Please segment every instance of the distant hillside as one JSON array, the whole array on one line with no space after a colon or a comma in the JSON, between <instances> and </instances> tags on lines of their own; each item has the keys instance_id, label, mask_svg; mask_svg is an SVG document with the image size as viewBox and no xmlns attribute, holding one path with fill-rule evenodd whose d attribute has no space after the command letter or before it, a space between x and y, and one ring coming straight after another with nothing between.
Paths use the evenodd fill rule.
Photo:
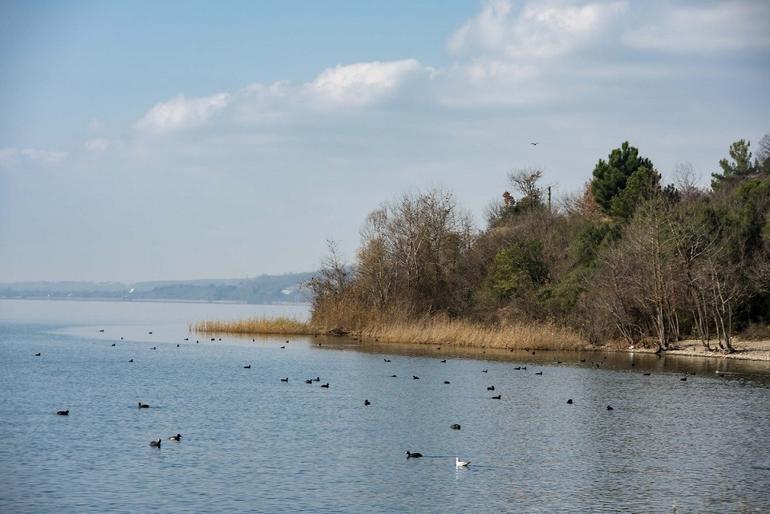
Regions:
<instances>
[{"instance_id":1,"label":"distant hillside","mask_svg":"<svg viewBox=\"0 0 770 514\"><path fill-rule=\"evenodd\" d=\"M206 279L183 281L158 281L127 284L116 282L97 283L93 282L30 282L0 283L0 298L48 298L55 299L78 298L104 299L146 300L222 301L257 304L284 303L303 303L310 300L309 292L303 285L313 276L312 272L278 275L266 275L245 279Z\"/></svg>"}]
</instances>

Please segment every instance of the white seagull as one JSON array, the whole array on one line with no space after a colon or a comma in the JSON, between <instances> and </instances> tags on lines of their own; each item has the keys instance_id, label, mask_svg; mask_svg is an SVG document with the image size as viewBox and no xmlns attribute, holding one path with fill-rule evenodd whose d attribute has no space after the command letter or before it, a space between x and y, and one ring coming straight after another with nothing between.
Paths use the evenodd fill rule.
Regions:
<instances>
[{"instance_id":1,"label":"white seagull","mask_svg":"<svg viewBox=\"0 0 770 514\"><path fill-rule=\"evenodd\" d=\"M470 463L470 461L461 461L457 456L456 459L456 467L457 469L462 468L467 468Z\"/></svg>"}]
</instances>

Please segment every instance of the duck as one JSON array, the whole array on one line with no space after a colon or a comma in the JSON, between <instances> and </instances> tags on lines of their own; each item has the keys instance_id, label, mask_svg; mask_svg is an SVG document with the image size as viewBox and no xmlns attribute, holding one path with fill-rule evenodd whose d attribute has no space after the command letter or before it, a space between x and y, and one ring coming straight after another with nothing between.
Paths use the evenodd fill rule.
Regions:
<instances>
[{"instance_id":1,"label":"duck","mask_svg":"<svg viewBox=\"0 0 770 514\"><path fill-rule=\"evenodd\" d=\"M543 373L541 370L540 372L536 372L535 375L543 375Z\"/></svg>"},{"instance_id":2,"label":"duck","mask_svg":"<svg viewBox=\"0 0 770 514\"><path fill-rule=\"evenodd\" d=\"M138 401L138 407L139 409L148 408L150 407L149 404L145 404L140 401L139 403Z\"/></svg>"},{"instance_id":3,"label":"duck","mask_svg":"<svg viewBox=\"0 0 770 514\"><path fill-rule=\"evenodd\" d=\"M572 399L568 399L567 402L567 404L571 405L573 404L573 400Z\"/></svg>"},{"instance_id":4,"label":"duck","mask_svg":"<svg viewBox=\"0 0 770 514\"><path fill-rule=\"evenodd\" d=\"M491 399L500 400L501 400L501 395L499 395L491 397Z\"/></svg>"},{"instance_id":5,"label":"duck","mask_svg":"<svg viewBox=\"0 0 770 514\"><path fill-rule=\"evenodd\" d=\"M116 347L116 343L112 343L111 346L112 347Z\"/></svg>"},{"instance_id":6,"label":"duck","mask_svg":"<svg viewBox=\"0 0 770 514\"><path fill-rule=\"evenodd\" d=\"M170 441L176 442L180 442L182 437L182 435L178 433L177 434L170 437L169 438Z\"/></svg>"},{"instance_id":7,"label":"duck","mask_svg":"<svg viewBox=\"0 0 770 514\"><path fill-rule=\"evenodd\" d=\"M404 453L406 453L406 457L407 459L414 458L420 458L424 456L421 453L417 452L415 452L413 453L408 450Z\"/></svg>"},{"instance_id":8,"label":"duck","mask_svg":"<svg viewBox=\"0 0 770 514\"><path fill-rule=\"evenodd\" d=\"M413 376L413 380L417 380L420 378L417 376Z\"/></svg>"},{"instance_id":9,"label":"duck","mask_svg":"<svg viewBox=\"0 0 770 514\"><path fill-rule=\"evenodd\" d=\"M487 389L489 391L495 391L495 387L493 386L488 386Z\"/></svg>"},{"instance_id":10,"label":"duck","mask_svg":"<svg viewBox=\"0 0 770 514\"><path fill-rule=\"evenodd\" d=\"M251 364L249 364L242 367L245 369L249 369L251 368Z\"/></svg>"},{"instance_id":11,"label":"duck","mask_svg":"<svg viewBox=\"0 0 770 514\"><path fill-rule=\"evenodd\" d=\"M521 370L521 366L517 366L517 367L512 368L515 370Z\"/></svg>"},{"instance_id":12,"label":"duck","mask_svg":"<svg viewBox=\"0 0 770 514\"><path fill-rule=\"evenodd\" d=\"M280 382L286 382L287 384L289 380L287 376L286 378L279 379L282 381Z\"/></svg>"},{"instance_id":13,"label":"duck","mask_svg":"<svg viewBox=\"0 0 770 514\"><path fill-rule=\"evenodd\" d=\"M389 363L392 361L389 359L384 358L383 360L385 363Z\"/></svg>"},{"instance_id":14,"label":"duck","mask_svg":"<svg viewBox=\"0 0 770 514\"><path fill-rule=\"evenodd\" d=\"M320 377L315 377L317 378L313 379L313 381L318 382L320 382Z\"/></svg>"},{"instance_id":15,"label":"duck","mask_svg":"<svg viewBox=\"0 0 770 514\"><path fill-rule=\"evenodd\" d=\"M686 376L681 378L680 377L680 381L687 381L687 377Z\"/></svg>"},{"instance_id":16,"label":"duck","mask_svg":"<svg viewBox=\"0 0 770 514\"><path fill-rule=\"evenodd\" d=\"M311 379L306 379L305 382L307 384L312 384L313 382L313 380Z\"/></svg>"},{"instance_id":17,"label":"duck","mask_svg":"<svg viewBox=\"0 0 770 514\"><path fill-rule=\"evenodd\" d=\"M446 363L447 362L446 359L444 359L439 362L443 363Z\"/></svg>"},{"instance_id":18,"label":"duck","mask_svg":"<svg viewBox=\"0 0 770 514\"><path fill-rule=\"evenodd\" d=\"M161 439L159 438L156 440L150 441L149 446L154 447L160 448L161 446Z\"/></svg>"},{"instance_id":19,"label":"duck","mask_svg":"<svg viewBox=\"0 0 770 514\"><path fill-rule=\"evenodd\" d=\"M180 344L176 344L176 347L179 348L180 346Z\"/></svg>"},{"instance_id":20,"label":"duck","mask_svg":"<svg viewBox=\"0 0 770 514\"><path fill-rule=\"evenodd\" d=\"M285 349L285 346L281 346L280 349Z\"/></svg>"},{"instance_id":21,"label":"duck","mask_svg":"<svg viewBox=\"0 0 770 514\"><path fill-rule=\"evenodd\" d=\"M449 385L450 383L450 381L446 380L443 382L445 385Z\"/></svg>"},{"instance_id":22,"label":"duck","mask_svg":"<svg viewBox=\"0 0 770 514\"><path fill-rule=\"evenodd\" d=\"M457 456L455 460L456 468L467 468L470 463L470 461L462 461Z\"/></svg>"},{"instance_id":23,"label":"duck","mask_svg":"<svg viewBox=\"0 0 770 514\"><path fill-rule=\"evenodd\" d=\"M68 416L69 414L69 410L58 410L56 414L60 416Z\"/></svg>"},{"instance_id":24,"label":"duck","mask_svg":"<svg viewBox=\"0 0 770 514\"><path fill-rule=\"evenodd\" d=\"M482 373L488 373L488 369L484 369L483 371L482 369Z\"/></svg>"},{"instance_id":25,"label":"duck","mask_svg":"<svg viewBox=\"0 0 770 514\"><path fill-rule=\"evenodd\" d=\"M372 404L371 403L368 399L365 399L364 402L364 406L368 406Z\"/></svg>"},{"instance_id":26,"label":"duck","mask_svg":"<svg viewBox=\"0 0 770 514\"><path fill-rule=\"evenodd\" d=\"M329 383L324 383L326 384L323 384L319 387L325 388L329 388Z\"/></svg>"},{"instance_id":27,"label":"duck","mask_svg":"<svg viewBox=\"0 0 770 514\"><path fill-rule=\"evenodd\" d=\"M392 376L391 374L391 378L397 378L397 375L393 374Z\"/></svg>"},{"instance_id":28,"label":"duck","mask_svg":"<svg viewBox=\"0 0 770 514\"><path fill-rule=\"evenodd\" d=\"M461 425L456 423L454 424L453 424L449 427L453 430L461 430Z\"/></svg>"},{"instance_id":29,"label":"duck","mask_svg":"<svg viewBox=\"0 0 770 514\"><path fill-rule=\"evenodd\" d=\"M154 346L149 349L153 350L157 350L157 348L158 347Z\"/></svg>"},{"instance_id":30,"label":"duck","mask_svg":"<svg viewBox=\"0 0 770 514\"><path fill-rule=\"evenodd\" d=\"M185 340L183 341L189 341L189 338L187 337L183 339Z\"/></svg>"},{"instance_id":31,"label":"duck","mask_svg":"<svg viewBox=\"0 0 770 514\"><path fill-rule=\"evenodd\" d=\"M134 362L134 361L133 357L132 359L131 359L127 362L132 363Z\"/></svg>"},{"instance_id":32,"label":"duck","mask_svg":"<svg viewBox=\"0 0 770 514\"><path fill-rule=\"evenodd\" d=\"M151 331L149 331L148 334L151 335L154 333Z\"/></svg>"},{"instance_id":33,"label":"duck","mask_svg":"<svg viewBox=\"0 0 770 514\"><path fill-rule=\"evenodd\" d=\"M643 376L651 376L651 373L643 373Z\"/></svg>"},{"instance_id":34,"label":"duck","mask_svg":"<svg viewBox=\"0 0 770 514\"><path fill-rule=\"evenodd\" d=\"M41 353L37 352L39 353L34 354L34 356L39 357L41 356Z\"/></svg>"},{"instance_id":35,"label":"duck","mask_svg":"<svg viewBox=\"0 0 770 514\"><path fill-rule=\"evenodd\" d=\"M106 331L104 329L100 329L99 331L100 333L104 333Z\"/></svg>"},{"instance_id":36,"label":"duck","mask_svg":"<svg viewBox=\"0 0 770 514\"><path fill-rule=\"evenodd\" d=\"M607 405L606 409L607 411L611 411L615 409L610 405Z\"/></svg>"}]
</instances>

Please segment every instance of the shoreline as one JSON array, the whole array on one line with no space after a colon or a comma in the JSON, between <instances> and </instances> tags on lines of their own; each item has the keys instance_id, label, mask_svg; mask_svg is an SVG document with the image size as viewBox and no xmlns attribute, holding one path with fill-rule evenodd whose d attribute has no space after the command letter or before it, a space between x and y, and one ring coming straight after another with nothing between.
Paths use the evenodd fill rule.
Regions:
<instances>
[{"instance_id":1,"label":"shoreline","mask_svg":"<svg viewBox=\"0 0 770 514\"><path fill-rule=\"evenodd\" d=\"M536 344L527 347L520 344L494 345L459 343L450 339L440 339L423 333L423 340L408 338L394 338L373 329L357 332L334 333L334 330L320 330L311 328L308 323L302 329L294 331L285 327L281 330L269 330L269 325L263 330L250 331L242 329L216 330L210 325L204 330L203 325L210 322L200 322L189 325L190 332L228 335L242 338L276 336L313 337L321 337L333 346L346 346L354 344L382 347L392 346L402 348L427 349L431 346L456 350L462 352L483 354L487 351L504 354L508 352L527 352L534 351L578 354L582 352L602 352L635 355L657 355L654 348L629 348L610 343L602 345L580 344L562 344L546 347ZM671 349L662 352L663 356L691 357L712 360L732 360L770 363L770 340L742 340L736 337L732 342L736 351L732 353L717 351L706 352L700 340L690 339L680 341L673 345ZM409 335L413 336L420 331L409 330Z\"/></svg>"},{"instance_id":2,"label":"shoreline","mask_svg":"<svg viewBox=\"0 0 770 514\"><path fill-rule=\"evenodd\" d=\"M676 343L672 349L667 350L663 353L667 355L673 355L706 358L711 359L722 359L745 360L764 362L770 362L770 340L749 340L745 341L738 339L732 342L736 351L733 353L724 353L720 351L715 351L707 352L699 340L688 339ZM654 354L654 350L641 348L643 349L623 349L617 350L629 353L649 353Z\"/></svg>"}]
</instances>

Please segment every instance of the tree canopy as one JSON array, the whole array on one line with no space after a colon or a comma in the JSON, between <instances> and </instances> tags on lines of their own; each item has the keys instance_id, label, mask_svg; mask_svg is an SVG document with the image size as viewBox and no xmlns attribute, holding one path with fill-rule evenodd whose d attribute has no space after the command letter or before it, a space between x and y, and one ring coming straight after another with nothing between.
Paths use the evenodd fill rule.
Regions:
<instances>
[{"instance_id":1,"label":"tree canopy","mask_svg":"<svg viewBox=\"0 0 770 514\"><path fill-rule=\"evenodd\" d=\"M593 170L593 178L591 182L591 190L596 203L604 213L617 218L628 219L633 214L635 206L642 200L651 198L660 186L660 176L649 159L640 156L638 149L632 146L626 141L618 148L612 150L607 161L600 159Z\"/></svg>"}]
</instances>

